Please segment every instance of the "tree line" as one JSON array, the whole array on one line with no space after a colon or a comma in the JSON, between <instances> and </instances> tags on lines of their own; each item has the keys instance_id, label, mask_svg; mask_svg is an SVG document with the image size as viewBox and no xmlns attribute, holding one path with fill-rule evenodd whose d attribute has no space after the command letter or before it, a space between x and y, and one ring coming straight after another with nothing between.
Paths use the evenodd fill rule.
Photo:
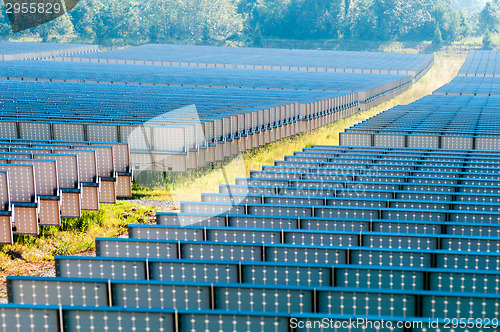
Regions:
<instances>
[{"instance_id":1,"label":"tree line","mask_svg":"<svg viewBox=\"0 0 500 332\"><path fill-rule=\"evenodd\" d=\"M307 40L335 39L350 41L417 41L432 40L436 43L450 43L464 38L498 32L500 28L500 0L489 1L480 12L469 13L466 9L454 10L450 0L147 0L82 0L69 14L48 23L21 33L25 35L37 35L44 40L63 38L75 38L83 41L102 42L118 39L135 40L143 42L176 41L200 43L258 45L265 38ZM0 35L4 37L11 35L4 7L0 24Z\"/></svg>"}]
</instances>

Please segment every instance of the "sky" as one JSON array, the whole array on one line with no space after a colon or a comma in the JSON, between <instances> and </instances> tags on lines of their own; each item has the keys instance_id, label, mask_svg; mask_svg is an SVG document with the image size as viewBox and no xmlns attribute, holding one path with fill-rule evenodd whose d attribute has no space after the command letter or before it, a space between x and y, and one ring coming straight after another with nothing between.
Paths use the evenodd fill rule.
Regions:
<instances>
[{"instance_id":1,"label":"sky","mask_svg":"<svg viewBox=\"0 0 500 332\"><path fill-rule=\"evenodd\" d=\"M452 0L452 5L455 9L466 8L470 13L476 11L480 11L488 1L489 0Z\"/></svg>"}]
</instances>

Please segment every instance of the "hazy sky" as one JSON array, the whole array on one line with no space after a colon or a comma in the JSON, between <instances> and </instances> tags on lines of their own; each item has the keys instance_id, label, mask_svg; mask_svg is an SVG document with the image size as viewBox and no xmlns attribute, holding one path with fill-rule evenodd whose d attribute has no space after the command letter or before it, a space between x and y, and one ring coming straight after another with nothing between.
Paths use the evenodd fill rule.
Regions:
<instances>
[{"instance_id":1,"label":"hazy sky","mask_svg":"<svg viewBox=\"0 0 500 332\"><path fill-rule=\"evenodd\" d=\"M466 8L469 12L480 11L488 1L489 0L452 0L452 4L454 8L458 9L464 7L462 8Z\"/></svg>"}]
</instances>

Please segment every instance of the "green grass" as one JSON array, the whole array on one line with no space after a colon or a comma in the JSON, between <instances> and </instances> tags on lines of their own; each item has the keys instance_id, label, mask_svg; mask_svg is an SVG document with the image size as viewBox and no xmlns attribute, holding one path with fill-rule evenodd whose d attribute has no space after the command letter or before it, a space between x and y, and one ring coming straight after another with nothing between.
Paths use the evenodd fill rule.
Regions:
<instances>
[{"instance_id":1,"label":"green grass","mask_svg":"<svg viewBox=\"0 0 500 332\"><path fill-rule=\"evenodd\" d=\"M126 234L128 224L141 223L146 223L154 221L155 212L153 208L146 207L120 200L116 205L102 203L100 211L84 211L81 218L63 218L61 227L44 226L40 228L40 236L29 235L15 236L15 243L11 245L3 245L0 249L0 281L5 280L6 275L28 275L35 274L52 264L55 255L68 255L95 250L95 237L117 237Z\"/></svg>"}]
</instances>

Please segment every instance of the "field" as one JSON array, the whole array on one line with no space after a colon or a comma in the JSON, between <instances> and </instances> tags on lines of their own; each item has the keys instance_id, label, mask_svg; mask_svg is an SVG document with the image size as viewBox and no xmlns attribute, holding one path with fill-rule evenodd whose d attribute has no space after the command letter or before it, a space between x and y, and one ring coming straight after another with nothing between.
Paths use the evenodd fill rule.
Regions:
<instances>
[{"instance_id":1,"label":"field","mask_svg":"<svg viewBox=\"0 0 500 332\"><path fill-rule=\"evenodd\" d=\"M5 245L0 248L0 283L4 286L0 296L5 296L5 277L9 275L53 275L53 255L93 255L95 246L94 237L111 236L115 237L126 236L127 232L126 225L132 223L153 223L156 210L175 210L178 206L179 201L199 200L202 192L217 192L219 183L234 183L234 178L247 176L250 170L259 170L264 165L272 165L275 160L282 160L284 155L289 155L298 150L317 144L338 145L338 133L355 124L394 106L409 103L431 93L437 88L448 82L455 76L466 57L447 53L438 53L433 68L416 84L409 90L395 98L379 106L313 131L290 138L250 151L226 161L201 170L193 170L185 174L169 176L164 185L160 182L157 189L145 189L135 185L133 188L134 194L131 200L119 201L117 205L104 204L99 212L84 212L80 219L65 219L61 228L50 227L42 228L40 236L17 236L13 245Z\"/></svg>"},{"instance_id":2,"label":"field","mask_svg":"<svg viewBox=\"0 0 500 332\"><path fill-rule=\"evenodd\" d=\"M177 201L199 200L201 192L218 192L218 183L234 183L234 179L238 177L247 177L250 170L260 170L262 165L273 165L274 160L283 160L283 156L292 154L293 152L312 145L338 145L338 133L351 126L395 106L408 104L429 94L436 89L451 80L457 73L465 58L458 58L438 57L435 61L433 68L418 82L409 90L393 99L376 107L310 132L304 133L245 153L241 156L236 157L225 163L217 165L212 169L193 170L183 175L175 176L167 179L169 190L160 189L154 190L144 190L136 189L136 193L142 200L156 200L161 199Z\"/></svg>"}]
</instances>

